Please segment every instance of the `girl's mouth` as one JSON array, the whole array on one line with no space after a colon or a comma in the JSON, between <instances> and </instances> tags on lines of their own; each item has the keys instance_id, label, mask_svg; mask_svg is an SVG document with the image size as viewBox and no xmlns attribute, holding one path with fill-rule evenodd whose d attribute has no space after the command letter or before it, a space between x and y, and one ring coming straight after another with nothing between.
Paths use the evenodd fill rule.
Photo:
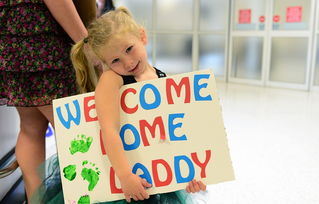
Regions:
<instances>
[{"instance_id":1,"label":"girl's mouth","mask_svg":"<svg viewBox=\"0 0 319 204\"><path fill-rule=\"evenodd\" d=\"M136 66L132 69L128 72L134 72L138 69L139 61Z\"/></svg>"}]
</instances>

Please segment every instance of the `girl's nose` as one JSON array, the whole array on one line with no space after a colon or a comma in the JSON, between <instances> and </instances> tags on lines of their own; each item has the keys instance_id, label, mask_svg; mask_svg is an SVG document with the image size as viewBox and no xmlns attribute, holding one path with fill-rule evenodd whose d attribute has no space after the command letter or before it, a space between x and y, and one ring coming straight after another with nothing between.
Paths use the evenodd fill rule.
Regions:
<instances>
[{"instance_id":1,"label":"girl's nose","mask_svg":"<svg viewBox=\"0 0 319 204\"><path fill-rule=\"evenodd\" d=\"M133 69L134 67L134 62L131 58L127 57L125 60L125 68L129 70Z\"/></svg>"}]
</instances>

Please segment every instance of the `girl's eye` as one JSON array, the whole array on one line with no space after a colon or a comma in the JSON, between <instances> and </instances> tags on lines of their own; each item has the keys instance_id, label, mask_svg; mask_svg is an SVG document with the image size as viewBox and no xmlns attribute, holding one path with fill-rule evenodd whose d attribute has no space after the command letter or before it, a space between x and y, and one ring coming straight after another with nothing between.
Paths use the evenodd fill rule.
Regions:
<instances>
[{"instance_id":1,"label":"girl's eye","mask_svg":"<svg viewBox=\"0 0 319 204\"><path fill-rule=\"evenodd\" d=\"M126 49L126 53L130 52L133 48L133 46L131 46Z\"/></svg>"},{"instance_id":2,"label":"girl's eye","mask_svg":"<svg viewBox=\"0 0 319 204\"><path fill-rule=\"evenodd\" d=\"M117 58L113 60L112 61L111 63L113 64L119 61L119 58Z\"/></svg>"}]
</instances>

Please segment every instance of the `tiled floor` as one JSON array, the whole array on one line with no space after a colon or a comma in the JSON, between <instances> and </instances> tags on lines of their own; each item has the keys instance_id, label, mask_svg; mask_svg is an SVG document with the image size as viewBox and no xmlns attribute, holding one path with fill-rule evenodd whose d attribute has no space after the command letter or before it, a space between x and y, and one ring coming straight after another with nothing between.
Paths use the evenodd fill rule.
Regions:
<instances>
[{"instance_id":1,"label":"tiled floor","mask_svg":"<svg viewBox=\"0 0 319 204\"><path fill-rule=\"evenodd\" d=\"M219 204L319 204L319 93L298 91L286 89L278 89L232 84L217 83L218 91L222 106L224 119L236 180L209 186L210 203Z\"/></svg>"}]
</instances>

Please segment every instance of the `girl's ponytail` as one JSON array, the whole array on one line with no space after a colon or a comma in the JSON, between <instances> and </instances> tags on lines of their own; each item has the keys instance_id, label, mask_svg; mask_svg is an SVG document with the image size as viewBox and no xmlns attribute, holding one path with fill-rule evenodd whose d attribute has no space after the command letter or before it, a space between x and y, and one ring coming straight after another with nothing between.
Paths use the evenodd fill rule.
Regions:
<instances>
[{"instance_id":1,"label":"girl's ponytail","mask_svg":"<svg viewBox=\"0 0 319 204\"><path fill-rule=\"evenodd\" d=\"M97 70L96 71L92 63L93 62L89 62L87 57L85 54L84 49L86 44L89 44L83 41L88 39L85 39L78 42L74 45L73 46L71 50L71 58L76 74L76 80L79 87L79 89L80 93L84 93L94 91L96 86L99 74Z\"/></svg>"},{"instance_id":2,"label":"girl's ponytail","mask_svg":"<svg viewBox=\"0 0 319 204\"><path fill-rule=\"evenodd\" d=\"M132 17L131 13L129 11L126 7L122 6L119 7L114 11L118 12L122 12L131 17Z\"/></svg>"}]
</instances>

